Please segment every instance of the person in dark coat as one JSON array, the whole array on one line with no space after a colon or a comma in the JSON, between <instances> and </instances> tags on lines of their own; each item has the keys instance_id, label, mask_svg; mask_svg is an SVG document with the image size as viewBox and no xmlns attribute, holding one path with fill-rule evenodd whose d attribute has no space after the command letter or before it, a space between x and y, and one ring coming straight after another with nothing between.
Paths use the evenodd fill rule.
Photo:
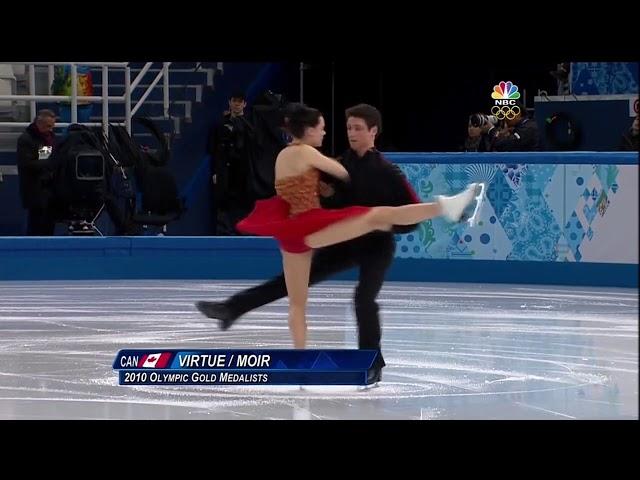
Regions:
<instances>
[{"instance_id":1,"label":"person in dark coat","mask_svg":"<svg viewBox=\"0 0 640 480\"><path fill-rule=\"evenodd\" d=\"M49 162L49 158L56 144L56 137L53 131L56 119L55 113L50 110L41 110L34 121L27 127L25 132L17 140L17 163L19 179L19 187L22 204L28 211L27 236L51 236L54 232L55 223L52 211L52 168Z\"/></svg>"}]
</instances>

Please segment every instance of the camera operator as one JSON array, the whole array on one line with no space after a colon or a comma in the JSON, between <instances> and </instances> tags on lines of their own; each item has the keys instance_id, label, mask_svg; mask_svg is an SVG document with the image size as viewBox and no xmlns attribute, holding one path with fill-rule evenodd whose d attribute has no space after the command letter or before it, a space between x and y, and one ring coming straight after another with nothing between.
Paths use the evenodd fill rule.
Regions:
<instances>
[{"instance_id":1,"label":"camera operator","mask_svg":"<svg viewBox=\"0 0 640 480\"><path fill-rule=\"evenodd\" d=\"M515 152L518 151L535 151L539 150L539 136L536 122L528 118L524 104L517 102L513 109L517 112L512 119L505 118L503 128L491 128L487 131L487 135L490 139L491 151Z\"/></svg>"},{"instance_id":2,"label":"camera operator","mask_svg":"<svg viewBox=\"0 0 640 480\"><path fill-rule=\"evenodd\" d=\"M17 140L17 161L20 193L23 206L28 210L27 236L52 236L56 227L51 207L53 174L49 158L56 145L56 137L53 131L56 119L55 113L45 109L39 111L35 120Z\"/></svg>"},{"instance_id":3,"label":"camera operator","mask_svg":"<svg viewBox=\"0 0 640 480\"><path fill-rule=\"evenodd\" d=\"M468 127L468 135L465 141L463 149L466 152L486 152L491 150L491 138L488 132L500 126L500 121L494 116L481 113L476 113L469 116Z\"/></svg>"}]
</instances>

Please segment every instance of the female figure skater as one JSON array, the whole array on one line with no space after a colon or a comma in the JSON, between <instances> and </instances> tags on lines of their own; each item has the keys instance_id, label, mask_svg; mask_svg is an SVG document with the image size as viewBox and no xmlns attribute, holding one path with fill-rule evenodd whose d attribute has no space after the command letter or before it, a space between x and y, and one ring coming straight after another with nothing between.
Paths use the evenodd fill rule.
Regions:
<instances>
[{"instance_id":1,"label":"female figure skater","mask_svg":"<svg viewBox=\"0 0 640 480\"><path fill-rule=\"evenodd\" d=\"M356 206L339 209L321 209L318 194L320 173L325 172L344 181L350 180L347 171L339 162L323 155L315 148L322 145L325 123L320 111L297 103L288 112L287 127L294 140L277 157L275 167L275 187L277 195L269 199L258 201L252 213L237 224L237 229L250 234L275 237L280 245L283 261L283 266L289 301L289 325L295 349L305 348L307 334L306 311L312 250L352 239L376 230L388 231L395 225L410 225L443 215L452 221L459 221L466 206L471 203L476 195L477 184L470 184L464 192L452 197L438 196L436 202L415 204L393 207L370 207Z\"/></svg>"}]
</instances>

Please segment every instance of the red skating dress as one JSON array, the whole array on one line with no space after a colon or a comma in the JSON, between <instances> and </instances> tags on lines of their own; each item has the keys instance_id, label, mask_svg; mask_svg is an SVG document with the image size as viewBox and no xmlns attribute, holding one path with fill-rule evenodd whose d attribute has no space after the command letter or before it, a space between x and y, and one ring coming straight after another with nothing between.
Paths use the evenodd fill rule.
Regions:
<instances>
[{"instance_id":1,"label":"red skating dress","mask_svg":"<svg viewBox=\"0 0 640 480\"><path fill-rule=\"evenodd\" d=\"M237 229L244 233L262 236L272 236L277 239L282 249L291 253L302 253L312 249L304 243L305 237L341 220L367 213L372 207L355 206L338 209L324 209L320 206L318 190L320 175L320 171L314 168L302 174L287 177L276 181L275 188L277 195L269 199L257 201L254 209L251 214L237 224Z\"/></svg>"}]
</instances>

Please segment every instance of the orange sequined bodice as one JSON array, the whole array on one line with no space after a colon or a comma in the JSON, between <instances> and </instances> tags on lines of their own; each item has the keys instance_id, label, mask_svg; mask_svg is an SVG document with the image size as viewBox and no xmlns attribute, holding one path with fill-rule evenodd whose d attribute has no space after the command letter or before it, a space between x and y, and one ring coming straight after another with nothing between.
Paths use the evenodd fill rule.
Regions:
<instances>
[{"instance_id":1,"label":"orange sequined bodice","mask_svg":"<svg viewBox=\"0 0 640 480\"><path fill-rule=\"evenodd\" d=\"M275 189L278 195L290 205L290 215L294 215L316 208L320 208L320 204L318 194L318 190L320 175L320 171L314 168L302 174L289 176L275 181Z\"/></svg>"},{"instance_id":2,"label":"orange sequined bodice","mask_svg":"<svg viewBox=\"0 0 640 480\"><path fill-rule=\"evenodd\" d=\"M254 208L250 215L239 222L236 228L241 232L255 235L275 237L283 251L291 253L304 253L313 249L305 243L308 236L338 222L369 212L372 207L355 206L333 209L323 209L320 205L318 188L321 173L314 168L301 174L289 176L276 180L275 185L277 195L267 199L257 200Z\"/></svg>"}]
</instances>

